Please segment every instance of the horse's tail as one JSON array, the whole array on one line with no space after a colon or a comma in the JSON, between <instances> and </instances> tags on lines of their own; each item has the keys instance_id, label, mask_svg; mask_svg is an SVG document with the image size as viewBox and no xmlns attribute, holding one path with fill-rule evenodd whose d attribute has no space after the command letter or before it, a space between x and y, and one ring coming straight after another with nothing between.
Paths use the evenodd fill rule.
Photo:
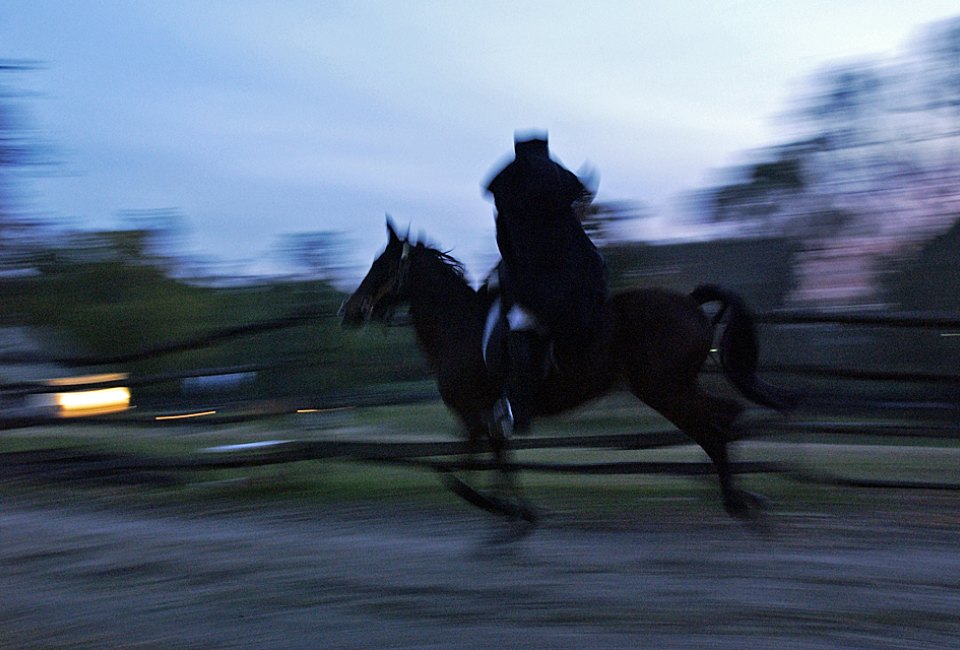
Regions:
<instances>
[{"instance_id":1,"label":"horse's tail","mask_svg":"<svg viewBox=\"0 0 960 650\"><path fill-rule=\"evenodd\" d=\"M761 380L757 375L759 349L754 318L742 297L734 292L712 284L702 284L689 294L700 306L712 302L722 303L720 309L713 318L714 327L726 316L728 320L720 338L717 349L724 374L743 396L758 404L780 411L786 411L796 405L796 397L785 390Z\"/></svg>"}]
</instances>

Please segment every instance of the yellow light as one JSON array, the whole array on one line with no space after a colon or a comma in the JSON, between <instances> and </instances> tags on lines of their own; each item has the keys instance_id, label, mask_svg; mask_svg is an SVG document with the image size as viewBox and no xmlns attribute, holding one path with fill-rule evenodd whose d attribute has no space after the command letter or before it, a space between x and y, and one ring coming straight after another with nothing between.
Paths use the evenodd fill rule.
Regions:
<instances>
[{"instance_id":1,"label":"yellow light","mask_svg":"<svg viewBox=\"0 0 960 650\"><path fill-rule=\"evenodd\" d=\"M77 391L54 394L54 401L60 408L59 417L75 417L106 414L123 411L129 408L130 400L129 388L123 387L110 388L85 391Z\"/></svg>"},{"instance_id":2,"label":"yellow light","mask_svg":"<svg viewBox=\"0 0 960 650\"><path fill-rule=\"evenodd\" d=\"M105 373L101 374L89 375L74 377L69 377L50 379L43 382L51 386L71 386L122 381L128 378L128 373Z\"/></svg>"},{"instance_id":3,"label":"yellow light","mask_svg":"<svg viewBox=\"0 0 960 650\"><path fill-rule=\"evenodd\" d=\"M216 414L217 410L207 410L207 411L179 414L160 416L155 416L155 421L160 421L184 419L200 417Z\"/></svg>"},{"instance_id":4,"label":"yellow light","mask_svg":"<svg viewBox=\"0 0 960 650\"><path fill-rule=\"evenodd\" d=\"M300 408L296 410L296 414L323 413L327 413L348 410L350 410L354 407L348 406L344 406L342 407L318 408Z\"/></svg>"}]
</instances>

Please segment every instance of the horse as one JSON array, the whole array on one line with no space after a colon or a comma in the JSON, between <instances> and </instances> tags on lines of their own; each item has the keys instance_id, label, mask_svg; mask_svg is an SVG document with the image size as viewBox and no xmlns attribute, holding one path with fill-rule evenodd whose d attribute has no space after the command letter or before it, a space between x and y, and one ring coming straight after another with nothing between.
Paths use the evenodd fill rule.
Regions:
<instances>
[{"instance_id":1,"label":"horse","mask_svg":"<svg viewBox=\"0 0 960 650\"><path fill-rule=\"evenodd\" d=\"M717 470L725 511L734 518L751 519L761 510L762 498L734 486L728 453L734 422L745 407L737 400L709 394L698 386L698 377L711 352L721 316L725 322L717 347L722 373L744 399L782 412L790 408L791 394L757 377L758 349L754 320L743 299L733 291L705 283L687 294L659 288L636 288L611 295L604 306L609 326L593 345L588 355L578 355L578 367L550 371L535 399L534 417L569 411L624 384L632 394L665 417L704 450ZM342 325L354 329L369 321L388 323L397 307L407 303L416 341L434 373L441 398L462 423L470 443L478 447L487 440L503 468L509 444L491 423L496 404L502 395L502 379L489 370L482 351L485 325L493 299L483 286L477 291L466 281L464 265L444 251L399 235L387 219L388 244L341 309ZM460 486L455 492L478 506L478 494ZM702 306L715 302L721 305L712 319ZM530 510L522 508L513 512L531 520Z\"/></svg>"}]
</instances>

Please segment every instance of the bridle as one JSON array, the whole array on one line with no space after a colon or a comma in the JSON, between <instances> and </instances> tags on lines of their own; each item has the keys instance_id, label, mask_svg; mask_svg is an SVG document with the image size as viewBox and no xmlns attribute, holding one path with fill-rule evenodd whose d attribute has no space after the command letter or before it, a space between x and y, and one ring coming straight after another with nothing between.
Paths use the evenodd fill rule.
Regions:
<instances>
[{"instance_id":1,"label":"bridle","mask_svg":"<svg viewBox=\"0 0 960 650\"><path fill-rule=\"evenodd\" d=\"M365 320L370 320L376 305L386 298L390 298L394 303L398 302L406 285L410 267L410 258L411 246L409 242L404 240L402 249L396 272L393 276L392 282L385 283L372 297L363 297L360 308ZM392 319L394 307L391 305L384 313L384 322L389 323Z\"/></svg>"}]
</instances>

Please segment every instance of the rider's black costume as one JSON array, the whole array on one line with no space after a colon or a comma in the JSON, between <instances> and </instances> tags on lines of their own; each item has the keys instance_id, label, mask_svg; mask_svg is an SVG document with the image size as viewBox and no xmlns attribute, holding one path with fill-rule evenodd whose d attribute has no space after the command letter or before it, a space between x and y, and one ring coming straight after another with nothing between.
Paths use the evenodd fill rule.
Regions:
<instances>
[{"instance_id":1,"label":"rider's black costume","mask_svg":"<svg viewBox=\"0 0 960 650\"><path fill-rule=\"evenodd\" d=\"M548 338L560 356L572 356L585 349L600 327L600 310L606 295L606 272L603 259L583 229L574 209L576 202L589 200L589 192L575 175L550 157L546 138L515 141L515 159L498 172L487 187L494 199L496 210L497 243L502 257L500 272L501 301L509 323L506 392L512 411L515 429L522 432L528 429L537 382L542 378Z\"/></svg>"}]
</instances>

